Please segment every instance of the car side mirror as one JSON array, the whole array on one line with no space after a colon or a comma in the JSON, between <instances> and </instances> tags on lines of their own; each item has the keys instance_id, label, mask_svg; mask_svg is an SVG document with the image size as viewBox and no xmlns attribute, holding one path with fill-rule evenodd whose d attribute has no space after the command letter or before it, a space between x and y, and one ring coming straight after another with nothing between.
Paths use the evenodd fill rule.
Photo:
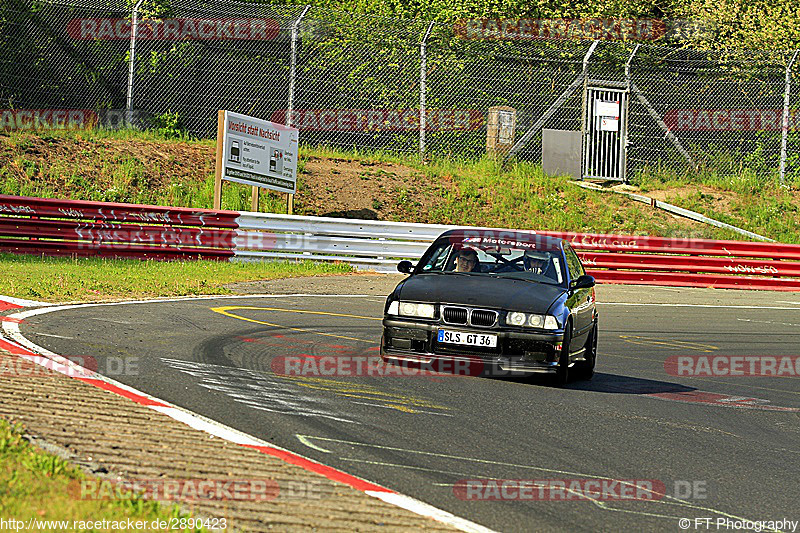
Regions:
<instances>
[{"instance_id":1,"label":"car side mirror","mask_svg":"<svg viewBox=\"0 0 800 533\"><path fill-rule=\"evenodd\" d=\"M570 284L570 288L574 290L579 289L591 288L595 286L596 282L594 277L589 275L581 275L575 280Z\"/></svg>"},{"instance_id":2,"label":"car side mirror","mask_svg":"<svg viewBox=\"0 0 800 533\"><path fill-rule=\"evenodd\" d=\"M402 273L407 274L411 274L414 268L414 266L411 262L407 260L402 260L397 266L397 270Z\"/></svg>"}]
</instances>

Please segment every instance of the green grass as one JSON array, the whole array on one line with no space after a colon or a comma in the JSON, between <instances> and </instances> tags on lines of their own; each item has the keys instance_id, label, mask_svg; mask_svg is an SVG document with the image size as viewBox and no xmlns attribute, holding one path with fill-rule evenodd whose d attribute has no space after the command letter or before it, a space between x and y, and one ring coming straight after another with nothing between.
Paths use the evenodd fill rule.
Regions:
<instances>
[{"instance_id":1,"label":"green grass","mask_svg":"<svg viewBox=\"0 0 800 533\"><path fill-rule=\"evenodd\" d=\"M11 519L27 523L31 519L42 521L123 521L127 519L150 522L192 516L182 512L177 505L166 506L136 497L120 499L97 500L81 498L81 485L95 480L57 456L39 450L23 438L23 427L0 418L0 517L6 520ZM66 528L46 528L41 526L32 528L39 531L62 531ZM184 531L207 531L202 529Z\"/></svg>"},{"instance_id":2,"label":"green grass","mask_svg":"<svg viewBox=\"0 0 800 533\"><path fill-rule=\"evenodd\" d=\"M631 183L639 187L642 192L667 191L666 200L681 207L693 210L720 221L787 243L800 243L800 196L797 191L780 185L777 179L767 178L746 170L737 175L722 175L712 170L704 169L689 174L676 172L669 169L648 169L631 178Z\"/></svg>"},{"instance_id":3,"label":"green grass","mask_svg":"<svg viewBox=\"0 0 800 533\"><path fill-rule=\"evenodd\" d=\"M361 162L365 169L362 179L372 179L380 174L380 164L402 165L413 170L407 183L366 207L391 211L390 219L413 222L500 226L527 229L605 233L622 233L687 238L746 239L734 232L688 221L614 194L586 190L571 184L565 176L547 176L538 165L519 161L503 168L492 158L476 160L437 158L423 162L416 156L384 151L347 150L328 147L301 147L295 214L319 215L309 209L304 186L307 161L312 158ZM169 139L151 131L113 130L90 130L73 132L23 133L0 133L0 193L44 197L71 197L80 199L208 208L212 206L214 149L213 140ZM724 176L708 169L683 175L668 168L651 168L638 173L632 180L644 193L666 189L669 202L783 242L800 242L800 195L746 169L733 176ZM226 182L223 187L223 209L250 210L250 187ZM286 195L261 190L259 210L265 212L286 212ZM423 198L436 198L432 207L423 205ZM717 201L716 196L724 196L725 202ZM699 183L704 190L691 189Z\"/></svg>"},{"instance_id":4,"label":"green grass","mask_svg":"<svg viewBox=\"0 0 800 533\"><path fill-rule=\"evenodd\" d=\"M315 263L308 261L289 262L285 261L244 263L240 262L204 261L169 262L92 258L53 258L24 255L0 254L0 294L52 302L180 296L187 295L225 295L233 292L221 286L228 283L290 277L347 273L353 271L349 265L340 263Z\"/></svg>"},{"instance_id":5,"label":"green grass","mask_svg":"<svg viewBox=\"0 0 800 533\"><path fill-rule=\"evenodd\" d=\"M65 189L71 198L84 200L211 208L213 204L214 175L213 160L215 145L213 141L187 138L177 139L166 138L152 131L94 129L75 131L48 131L39 135L19 132L0 132L0 194L53 198L63 197ZM223 188L222 208L240 211L251 210L251 187L227 182ZM265 212L286 212L286 195L262 190L259 199L259 210ZM188 149L202 155L205 159L202 165L187 164L177 155ZM52 149L51 156L44 165L28 154L40 154ZM161 155L151 153L149 149L154 146L162 147ZM130 146L130 150L112 148Z\"/></svg>"},{"instance_id":6,"label":"green grass","mask_svg":"<svg viewBox=\"0 0 800 533\"><path fill-rule=\"evenodd\" d=\"M446 194L433 210L424 215L410 208L405 211L406 219L437 223L492 226L600 233L621 233L738 240L747 238L730 230L702 225L688 226L687 222L610 192L589 191L571 184L569 177L545 175L540 165L517 161L504 168L492 157L476 160L434 158L424 163L416 157L381 151L371 152L324 147L301 149L301 157L311 157L404 164L418 170L428 178L429 193L441 194L430 185L452 182L456 187ZM646 170L632 179L632 184L639 186L642 192L677 189L698 183L734 195L728 211L715 208L701 192L669 197L670 202L723 222L785 242L800 243L800 223L798 194L777 185L777 181L743 169L738 175L722 175L710 170L682 175L668 168ZM397 202L403 204L406 191L398 191ZM425 190L426 184L417 182L416 186Z\"/></svg>"}]
</instances>

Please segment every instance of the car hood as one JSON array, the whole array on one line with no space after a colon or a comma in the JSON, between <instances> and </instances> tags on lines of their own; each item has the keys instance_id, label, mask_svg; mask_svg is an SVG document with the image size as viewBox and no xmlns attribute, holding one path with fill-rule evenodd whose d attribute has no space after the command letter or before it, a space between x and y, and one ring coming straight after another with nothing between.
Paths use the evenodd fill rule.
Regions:
<instances>
[{"instance_id":1,"label":"car hood","mask_svg":"<svg viewBox=\"0 0 800 533\"><path fill-rule=\"evenodd\" d=\"M399 286L399 299L410 301L441 303L452 303L480 307L516 310L540 313L545 313L559 296L565 292L565 288L559 286L516 279L473 275L443 274L423 274L412 275Z\"/></svg>"}]
</instances>

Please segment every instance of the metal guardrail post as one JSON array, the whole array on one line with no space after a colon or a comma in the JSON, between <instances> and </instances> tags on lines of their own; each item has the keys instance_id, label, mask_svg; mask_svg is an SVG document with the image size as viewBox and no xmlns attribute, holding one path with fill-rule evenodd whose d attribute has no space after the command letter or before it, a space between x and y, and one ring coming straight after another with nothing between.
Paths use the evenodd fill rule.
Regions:
<instances>
[{"instance_id":1,"label":"metal guardrail post","mask_svg":"<svg viewBox=\"0 0 800 533\"><path fill-rule=\"evenodd\" d=\"M787 154L789 110L791 86L791 70L800 50L796 50L786 67L785 81L784 102L782 118L782 133L780 163L779 178L781 187L786 187L785 180Z\"/></svg>"},{"instance_id":2,"label":"metal guardrail post","mask_svg":"<svg viewBox=\"0 0 800 533\"><path fill-rule=\"evenodd\" d=\"M299 25L311 7L310 5L306 5L303 11L293 24L291 30L291 51L290 64L289 81L288 98L285 125L291 127L293 119L293 108L296 77L297 36Z\"/></svg>"},{"instance_id":3,"label":"metal guardrail post","mask_svg":"<svg viewBox=\"0 0 800 533\"><path fill-rule=\"evenodd\" d=\"M435 22L430 22L426 31L420 43L420 83L419 106L420 110L419 121L419 155L421 160L424 160L426 149L426 72L426 43Z\"/></svg>"},{"instance_id":4,"label":"metal guardrail post","mask_svg":"<svg viewBox=\"0 0 800 533\"><path fill-rule=\"evenodd\" d=\"M138 12L144 0L138 0L132 10L132 14L131 35L129 51L129 67L127 88L126 97L126 106L125 121L127 127L131 127L133 116L133 98L135 71L136 51L136 45L138 34Z\"/></svg>"}]
</instances>

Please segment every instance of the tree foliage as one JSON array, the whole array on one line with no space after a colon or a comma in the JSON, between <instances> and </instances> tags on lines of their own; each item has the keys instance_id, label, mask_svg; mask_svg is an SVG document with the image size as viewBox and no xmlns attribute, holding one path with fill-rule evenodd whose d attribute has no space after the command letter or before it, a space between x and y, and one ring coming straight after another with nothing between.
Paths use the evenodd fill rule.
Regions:
<instances>
[{"instance_id":1,"label":"tree foliage","mask_svg":"<svg viewBox=\"0 0 800 533\"><path fill-rule=\"evenodd\" d=\"M795 0L540 0L532 2L528 0L289 0L288 3L305 4L362 14L450 22L471 18L533 18L548 19L590 17L611 18L658 18L681 27L683 31L670 34L664 44L705 49L736 48L767 49L800 49L800 2Z\"/></svg>"}]
</instances>

